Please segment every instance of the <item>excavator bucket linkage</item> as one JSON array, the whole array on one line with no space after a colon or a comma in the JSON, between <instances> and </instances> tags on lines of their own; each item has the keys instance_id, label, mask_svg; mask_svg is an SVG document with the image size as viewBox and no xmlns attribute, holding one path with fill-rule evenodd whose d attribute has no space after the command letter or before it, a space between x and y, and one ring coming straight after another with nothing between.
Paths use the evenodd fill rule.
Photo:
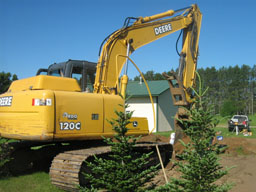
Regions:
<instances>
[{"instance_id":1,"label":"excavator bucket linkage","mask_svg":"<svg viewBox=\"0 0 256 192\"><path fill-rule=\"evenodd\" d=\"M170 91L172 96L173 104L176 106L186 106L188 105L182 83L174 72L171 72L171 76L170 76L165 73L162 74L167 80L169 84L170 87Z\"/></svg>"}]
</instances>

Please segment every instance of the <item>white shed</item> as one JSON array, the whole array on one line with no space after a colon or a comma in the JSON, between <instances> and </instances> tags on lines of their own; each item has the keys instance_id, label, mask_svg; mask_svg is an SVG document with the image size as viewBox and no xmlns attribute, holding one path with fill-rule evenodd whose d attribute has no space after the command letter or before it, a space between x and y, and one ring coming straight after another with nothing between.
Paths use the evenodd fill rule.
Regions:
<instances>
[{"instance_id":1,"label":"white shed","mask_svg":"<svg viewBox=\"0 0 256 192\"><path fill-rule=\"evenodd\" d=\"M165 80L160 80L156 81L147 81L153 98L156 120L156 129L152 132L158 132L169 131L174 130L174 117L176 113L178 108L173 105L172 99L168 82ZM148 120L150 130L154 129L153 111L149 96L144 82L134 81L129 81L127 89L127 92L130 97L130 99L126 102L131 106L127 109L130 111L134 111L133 116L136 117L146 117Z\"/></svg>"}]
</instances>

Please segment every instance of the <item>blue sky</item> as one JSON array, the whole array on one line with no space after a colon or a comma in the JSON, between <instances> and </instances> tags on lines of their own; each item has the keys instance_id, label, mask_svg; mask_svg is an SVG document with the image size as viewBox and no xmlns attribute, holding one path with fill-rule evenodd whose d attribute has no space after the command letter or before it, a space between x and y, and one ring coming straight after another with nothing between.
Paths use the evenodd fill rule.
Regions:
<instances>
[{"instance_id":1,"label":"blue sky","mask_svg":"<svg viewBox=\"0 0 256 192\"><path fill-rule=\"evenodd\" d=\"M219 68L223 66L247 65L252 66L256 63L255 57L256 51L255 47L256 43L255 7L256 3L252 0L148 0L131 0L127 1L119 0L10 0L0 0L0 71L10 72L17 74L19 78L33 77L39 68L47 68L51 63L65 61L69 59L75 59L92 61L97 62L99 49L100 45L104 38L117 29L121 28L126 17L131 16L135 17L152 15L172 9L176 10L197 3L203 15L200 39L200 55L198 63L198 68L214 67ZM175 50L175 44L178 34L173 34L154 42L135 51L131 57L143 72L150 70L157 72L167 71L178 66L178 57ZM130 66L128 75L132 78L139 74Z\"/></svg>"}]
</instances>

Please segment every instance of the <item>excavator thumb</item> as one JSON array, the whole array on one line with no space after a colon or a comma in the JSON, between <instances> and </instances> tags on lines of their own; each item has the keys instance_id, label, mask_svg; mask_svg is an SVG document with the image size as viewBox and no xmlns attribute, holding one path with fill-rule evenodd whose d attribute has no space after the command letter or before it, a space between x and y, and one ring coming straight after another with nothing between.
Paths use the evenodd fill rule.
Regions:
<instances>
[{"instance_id":1,"label":"excavator thumb","mask_svg":"<svg viewBox=\"0 0 256 192\"><path fill-rule=\"evenodd\" d=\"M188 119L187 112L186 114L186 109L189 105L189 104L186 99L186 97L182 83L174 71L171 71L171 75L167 75L166 73L162 73L163 76L165 77L169 84L173 102L174 105L179 107L174 119L175 137L175 144L179 139L183 139L185 136L184 132L184 128L178 119Z\"/></svg>"},{"instance_id":2,"label":"excavator thumb","mask_svg":"<svg viewBox=\"0 0 256 192\"><path fill-rule=\"evenodd\" d=\"M176 106L187 106L188 104L187 99L186 101L186 96L184 91L182 83L175 73L172 70L170 76L165 73L162 73L162 75L166 78L168 82L170 87L170 91L172 96L173 104Z\"/></svg>"}]
</instances>

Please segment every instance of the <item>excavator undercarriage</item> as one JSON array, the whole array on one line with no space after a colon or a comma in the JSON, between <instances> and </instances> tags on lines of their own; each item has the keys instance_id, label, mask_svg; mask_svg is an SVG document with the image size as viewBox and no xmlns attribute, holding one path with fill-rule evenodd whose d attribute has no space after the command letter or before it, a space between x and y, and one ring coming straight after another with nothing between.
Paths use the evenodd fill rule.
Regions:
<instances>
[{"instance_id":1,"label":"excavator undercarriage","mask_svg":"<svg viewBox=\"0 0 256 192\"><path fill-rule=\"evenodd\" d=\"M85 149L81 149L66 151L57 155L53 160L50 169L50 174L51 182L58 187L67 191L77 191L79 185L84 186L89 183L84 178L83 172L89 172L88 167L85 166L85 161L93 161L95 155L99 158L108 158L108 156L111 152L111 146L102 146L100 147L96 147ZM165 143L138 143L134 150L141 153L139 154L153 152L147 166L159 164L159 158L156 151L156 146L157 144L161 153L161 158L164 164L166 165L171 157L172 153L172 145Z\"/></svg>"},{"instance_id":2,"label":"excavator undercarriage","mask_svg":"<svg viewBox=\"0 0 256 192\"><path fill-rule=\"evenodd\" d=\"M17 142L9 143L11 150L10 152L11 160L7 165L11 174L18 175L39 170L49 172L51 183L56 186L66 191L78 191L80 186L85 186L90 184L85 178L83 174L85 172L90 172L84 161L90 162L94 160L95 156L98 158L109 158L108 156L111 152L111 147L106 145L102 140L94 140L89 142L87 141L63 143L45 143L42 146L42 143L25 142ZM153 152L150 157L147 166L156 165L160 163L159 157L156 150L156 146L158 146L161 156L161 160L165 166L171 158L173 148L171 144L159 142L140 142L135 146L134 151L140 154Z\"/></svg>"}]
</instances>

